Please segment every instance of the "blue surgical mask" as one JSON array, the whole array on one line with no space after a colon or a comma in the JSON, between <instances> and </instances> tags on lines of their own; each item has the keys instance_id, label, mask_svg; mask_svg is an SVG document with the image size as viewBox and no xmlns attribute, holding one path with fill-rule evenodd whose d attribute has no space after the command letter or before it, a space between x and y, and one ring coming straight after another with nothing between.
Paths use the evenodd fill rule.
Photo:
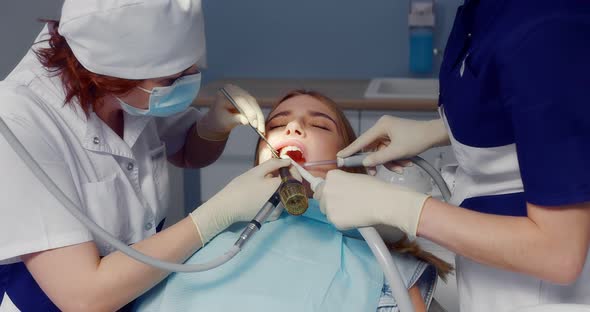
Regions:
<instances>
[{"instance_id":1,"label":"blue surgical mask","mask_svg":"<svg viewBox=\"0 0 590 312\"><path fill-rule=\"evenodd\" d=\"M141 90L150 94L149 99L149 105L147 110L138 108L130 105L118 98L121 105L122 109L131 115L140 116L144 115L148 116L167 117L185 111L196 97L200 89L201 77L201 73L183 76L177 79L172 85L164 87L154 87L151 91L138 87Z\"/></svg>"}]
</instances>

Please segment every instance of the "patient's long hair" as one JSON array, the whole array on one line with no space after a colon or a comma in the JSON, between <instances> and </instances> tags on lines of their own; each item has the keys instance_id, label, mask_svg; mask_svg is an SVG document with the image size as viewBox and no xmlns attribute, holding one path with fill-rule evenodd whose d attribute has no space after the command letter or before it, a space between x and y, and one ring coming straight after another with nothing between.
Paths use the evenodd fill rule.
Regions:
<instances>
[{"instance_id":1,"label":"patient's long hair","mask_svg":"<svg viewBox=\"0 0 590 312\"><path fill-rule=\"evenodd\" d=\"M337 118L337 127L344 144L344 147L350 144L356 139L356 135L349 121L337 104L330 98L316 91L310 90L297 89L289 92L272 106L271 113L283 102L291 98L302 95L310 96L318 100L328 106L330 110L336 114ZM394 243L386 243L389 249L397 252L410 254L419 259L433 265L436 269L438 276L445 281L447 277L453 270L453 266L429 252L425 251L414 241L410 241L405 234L400 240ZM367 173L365 168L346 168L343 170L354 173ZM261 141L259 138L255 151L255 165L259 165L259 157L258 152Z\"/></svg>"}]
</instances>

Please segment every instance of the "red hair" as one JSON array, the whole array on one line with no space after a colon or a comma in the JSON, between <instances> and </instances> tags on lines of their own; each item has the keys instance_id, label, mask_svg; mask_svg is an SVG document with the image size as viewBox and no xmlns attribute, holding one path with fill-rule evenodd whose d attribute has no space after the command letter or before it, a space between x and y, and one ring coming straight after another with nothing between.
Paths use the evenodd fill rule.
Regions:
<instances>
[{"instance_id":1,"label":"red hair","mask_svg":"<svg viewBox=\"0 0 590 312\"><path fill-rule=\"evenodd\" d=\"M49 47L39 49L34 51L42 65L52 74L60 77L66 96L63 104L74 104L73 99L77 101L86 114L88 114L90 107L96 108L104 97L111 94L118 95L126 94L141 83L143 80L132 80L113 77L93 73L83 67L77 59L63 36L58 33L59 21L53 20L41 20L48 24L50 38L48 39Z\"/></svg>"}]
</instances>

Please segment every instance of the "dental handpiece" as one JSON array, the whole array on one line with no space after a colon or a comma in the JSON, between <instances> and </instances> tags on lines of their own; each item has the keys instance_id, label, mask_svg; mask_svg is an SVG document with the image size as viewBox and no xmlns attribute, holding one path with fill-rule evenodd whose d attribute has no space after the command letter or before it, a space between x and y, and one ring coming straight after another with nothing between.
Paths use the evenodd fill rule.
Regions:
<instances>
[{"instance_id":1,"label":"dental handpiece","mask_svg":"<svg viewBox=\"0 0 590 312\"><path fill-rule=\"evenodd\" d=\"M363 160L371 153L358 153L347 157L338 157L334 160L328 160L308 162L304 163L302 167L308 167L325 165L336 164L338 168L363 167Z\"/></svg>"},{"instance_id":2,"label":"dental handpiece","mask_svg":"<svg viewBox=\"0 0 590 312\"><path fill-rule=\"evenodd\" d=\"M234 244L235 247L242 249L249 239L260 229L262 225L270 215L275 208L279 204L280 200L279 190L278 189L264 205L256 215L249 223L240 235L238 239Z\"/></svg>"}]
</instances>

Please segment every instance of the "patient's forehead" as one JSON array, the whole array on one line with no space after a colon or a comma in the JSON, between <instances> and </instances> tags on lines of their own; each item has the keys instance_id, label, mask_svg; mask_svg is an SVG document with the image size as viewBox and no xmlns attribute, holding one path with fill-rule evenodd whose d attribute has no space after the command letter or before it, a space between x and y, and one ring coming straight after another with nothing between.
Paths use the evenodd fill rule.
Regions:
<instances>
[{"instance_id":1,"label":"patient's forehead","mask_svg":"<svg viewBox=\"0 0 590 312\"><path fill-rule=\"evenodd\" d=\"M286 100L282 102L269 114L269 118L270 118L277 114L284 112L289 111L293 114L295 113L299 113L320 112L330 116L335 120L339 119L337 115L329 105L316 98L309 95L297 95Z\"/></svg>"}]
</instances>

